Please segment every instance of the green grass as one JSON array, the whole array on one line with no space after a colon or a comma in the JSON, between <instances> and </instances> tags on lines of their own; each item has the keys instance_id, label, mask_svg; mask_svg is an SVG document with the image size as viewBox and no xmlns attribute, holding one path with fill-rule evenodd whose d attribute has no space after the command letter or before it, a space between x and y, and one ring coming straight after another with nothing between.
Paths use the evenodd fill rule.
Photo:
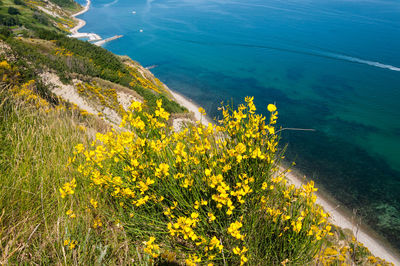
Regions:
<instances>
[{"instance_id":1,"label":"green grass","mask_svg":"<svg viewBox=\"0 0 400 266\"><path fill-rule=\"evenodd\" d=\"M13 0L2 0L3 4L4 5L0 5L0 15L7 16L13 16L18 18L20 24L12 27L15 31L16 34L22 34L29 35L29 30L35 30L39 29L48 30L54 30L61 31L52 25L52 21L58 22L62 23L63 21L59 18L53 17L35 8L33 8L28 5L16 5ZM81 8L78 4L65 8L64 9L72 13L77 12ZM8 7L13 7L18 9L21 14L17 15L11 15L7 13ZM40 14L41 17L47 19L48 23L46 24L41 23L39 20L35 19L34 15L35 13ZM24 28L22 28L18 25L24 25Z\"/></svg>"},{"instance_id":2,"label":"green grass","mask_svg":"<svg viewBox=\"0 0 400 266\"><path fill-rule=\"evenodd\" d=\"M64 180L69 178L69 174L65 167L65 162L68 158L69 153L77 142L85 141L85 135L76 130L70 119L65 116L53 114L47 115L40 114L37 110L21 105L16 107L4 91L1 96L0 125L1 138L0 143L1 147L0 176L0 209L3 214L0 223L0 233L2 256L0 257L2 262L7 262L8 257L12 257L11 264L26 260L46 262L46 258L57 258L61 261L63 256L55 247L61 241L62 233L56 224L62 222L58 220L65 207L54 195L57 193L57 187Z\"/></svg>"},{"instance_id":3,"label":"green grass","mask_svg":"<svg viewBox=\"0 0 400 266\"><path fill-rule=\"evenodd\" d=\"M38 110L35 106L22 102L16 103L3 84L0 96L0 249L0 264L19 264L28 262L35 264L93 264L100 261L113 264L126 263L138 257L136 248L120 229L105 225L101 232L90 229L91 213L81 212L76 219L68 219L65 212L73 207L60 199L58 190L63 183L74 177L75 173L70 171L66 166L74 146L79 143L88 143L88 134L78 129L77 124L82 122L82 118L75 116L69 111L53 111L49 113ZM76 249L70 250L64 246L64 240L71 238L71 233L79 244ZM81 198L78 196L70 203L75 206L80 206ZM96 123L87 119L85 122ZM100 126L96 130L102 130Z\"/></svg>"}]
</instances>

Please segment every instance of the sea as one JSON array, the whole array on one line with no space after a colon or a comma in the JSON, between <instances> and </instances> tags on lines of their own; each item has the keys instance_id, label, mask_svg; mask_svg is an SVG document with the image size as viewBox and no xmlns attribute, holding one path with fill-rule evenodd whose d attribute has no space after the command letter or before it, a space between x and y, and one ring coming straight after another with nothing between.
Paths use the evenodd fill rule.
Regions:
<instances>
[{"instance_id":1,"label":"sea","mask_svg":"<svg viewBox=\"0 0 400 266\"><path fill-rule=\"evenodd\" d=\"M269 103L275 103L279 111L279 125L285 128L313 129L314 131L282 130L281 146L286 148L286 162L295 162L297 170L313 180L343 206L356 214L365 223L400 251L400 2L395 0L168 0L92 0L91 9L80 17L88 23L80 32L95 32L104 38L123 34L123 38L105 44L104 48L120 55L127 55L145 66L151 66L154 74L172 89L202 106L212 118L222 116L217 109L221 103L243 104L245 96L254 96L258 111L268 115L266 108Z\"/></svg>"}]
</instances>

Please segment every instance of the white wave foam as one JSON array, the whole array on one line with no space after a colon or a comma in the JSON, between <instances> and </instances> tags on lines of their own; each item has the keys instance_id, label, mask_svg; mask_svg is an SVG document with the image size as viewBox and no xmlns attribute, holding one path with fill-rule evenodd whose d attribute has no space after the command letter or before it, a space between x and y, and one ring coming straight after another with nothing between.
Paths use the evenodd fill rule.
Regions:
<instances>
[{"instance_id":1,"label":"white wave foam","mask_svg":"<svg viewBox=\"0 0 400 266\"><path fill-rule=\"evenodd\" d=\"M104 4L104 7L108 7L113 5L117 3L118 3L119 0L114 0L114 1L110 3Z\"/></svg>"},{"instance_id":2,"label":"white wave foam","mask_svg":"<svg viewBox=\"0 0 400 266\"><path fill-rule=\"evenodd\" d=\"M364 64L390 70L395 71L400 71L400 67L398 67L381 63L379 62L371 61L358 58L345 55L330 53L325 53L323 54L331 57L340 59L348 61L357 63Z\"/></svg>"}]
</instances>

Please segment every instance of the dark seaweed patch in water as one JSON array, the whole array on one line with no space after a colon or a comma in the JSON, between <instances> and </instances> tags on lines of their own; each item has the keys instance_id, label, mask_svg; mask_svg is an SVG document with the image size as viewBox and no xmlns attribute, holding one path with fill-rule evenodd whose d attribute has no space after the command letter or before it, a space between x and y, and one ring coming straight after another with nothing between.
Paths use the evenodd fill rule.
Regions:
<instances>
[{"instance_id":1,"label":"dark seaweed patch in water","mask_svg":"<svg viewBox=\"0 0 400 266\"><path fill-rule=\"evenodd\" d=\"M286 74L287 79L294 81L298 81L303 78L304 74L304 69L299 67L291 67L287 69Z\"/></svg>"},{"instance_id":2,"label":"dark seaweed patch in water","mask_svg":"<svg viewBox=\"0 0 400 266\"><path fill-rule=\"evenodd\" d=\"M392 130L392 131L395 137L396 136L400 136L400 128L396 128Z\"/></svg>"},{"instance_id":3,"label":"dark seaweed patch in water","mask_svg":"<svg viewBox=\"0 0 400 266\"><path fill-rule=\"evenodd\" d=\"M317 83L311 86L312 90L318 95L322 97L323 99L331 101L339 101L343 102L347 99L353 96L349 96L354 94L356 90L352 87L348 85L345 81L335 76L329 75L323 75Z\"/></svg>"},{"instance_id":4,"label":"dark seaweed patch in water","mask_svg":"<svg viewBox=\"0 0 400 266\"><path fill-rule=\"evenodd\" d=\"M323 74L318 77L318 82L324 84L329 84L338 87L346 87L347 85L346 81L343 79L335 75L329 74Z\"/></svg>"},{"instance_id":5,"label":"dark seaweed patch in water","mask_svg":"<svg viewBox=\"0 0 400 266\"><path fill-rule=\"evenodd\" d=\"M325 106L321 106L320 102L309 101L305 104L298 100L290 105L283 103L280 112L280 124L286 127L317 128L316 132L283 131L281 144L289 144L286 154L288 162L295 161L297 164L297 168L310 178L323 185L336 199L347 207L357 209L363 218L363 222L369 224L400 249L400 190L400 172L391 169L384 159L377 155L371 155L366 151L356 146L348 136L360 137L367 132L378 132L382 129L354 122L350 122L332 118L330 110ZM330 128L328 134L318 129Z\"/></svg>"},{"instance_id":6,"label":"dark seaweed patch in water","mask_svg":"<svg viewBox=\"0 0 400 266\"><path fill-rule=\"evenodd\" d=\"M286 157L289 161L296 160L299 170L323 185L336 199L351 209L357 209L362 217L364 222L370 225L387 238L400 249L400 229L399 225L400 217L400 193L400 182L396 181L400 178L400 173L391 169L385 161L378 156L371 156L351 143L341 140L331 138L320 132L308 133L296 132L284 132L282 142L288 142L289 146L286 153Z\"/></svg>"},{"instance_id":7,"label":"dark seaweed patch in water","mask_svg":"<svg viewBox=\"0 0 400 266\"><path fill-rule=\"evenodd\" d=\"M312 90L318 95L322 97L324 100L335 101L344 101L346 97L346 91L339 87L329 86L318 84L319 85L315 85L311 86Z\"/></svg>"},{"instance_id":8,"label":"dark seaweed patch in water","mask_svg":"<svg viewBox=\"0 0 400 266\"><path fill-rule=\"evenodd\" d=\"M321 122L320 127L323 132L328 135L333 135L340 138L345 139L349 138L349 135L353 139L362 139L368 136L366 132L370 133L383 134L383 130L377 127L372 126L359 123L355 122L346 121L336 117L335 118L331 118L323 124Z\"/></svg>"},{"instance_id":9,"label":"dark seaweed patch in water","mask_svg":"<svg viewBox=\"0 0 400 266\"><path fill-rule=\"evenodd\" d=\"M218 72L211 72L204 69L198 69L195 76L192 73L193 69L186 69L182 66L180 73L166 73L165 70L161 73L156 75L172 89L185 95L196 102L201 103L211 117L219 115L217 108L220 106L220 102L224 100L225 104L228 103L238 104L243 102L245 96L255 96L255 102L261 111L266 111L266 102L276 102L280 104L294 103L279 89L271 87L262 87L257 80L253 78L233 78ZM229 99L223 95L235 95ZM156 73L163 67L154 69ZM207 85L202 81L207 80Z\"/></svg>"}]
</instances>

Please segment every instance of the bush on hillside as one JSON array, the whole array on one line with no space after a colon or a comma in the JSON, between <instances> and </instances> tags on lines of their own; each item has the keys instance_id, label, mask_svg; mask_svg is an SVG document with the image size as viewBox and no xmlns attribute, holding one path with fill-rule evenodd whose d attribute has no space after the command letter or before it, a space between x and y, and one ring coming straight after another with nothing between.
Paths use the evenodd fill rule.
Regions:
<instances>
[{"instance_id":1,"label":"bush on hillside","mask_svg":"<svg viewBox=\"0 0 400 266\"><path fill-rule=\"evenodd\" d=\"M19 21L18 17L13 16L5 15L0 14L0 24L2 25L11 27L12 26L19 25Z\"/></svg>"},{"instance_id":2,"label":"bush on hillside","mask_svg":"<svg viewBox=\"0 0 400 266\"><path fill-rule=\"evenodd\" d=\"M34 12L33 17L36 20L40 23L44 25L49 25L49 22L48 18L44 15L38 12Z\"/></svg>"},{"instance_id":3,"label":"bush on hillside","mask_svg":"<svg viewBox=\"0 0 400 266\"><path fill-rule=\"evenodd\" d=\"M72 7L76 5L75 1L73 0L52 0L50 1L57 5L61 7Z\"/></svg>"},{"instance_id":4,"label":"bush on hillside","mask_svg":"<svg viewBox=\"0 0 400 266\"><path fill-rule=\"evenodd\" d=\"M19 10L18 9L13 7L9 7L8 9L8 13L11 15L17 15L21 14Z\"/></svg>"},{"instance_id":5,"label":"bush on hillside","mask_svg":"<svg viewBox=\"0 0 400 266\"><path fill-rule=\"evenodd\" d=\"M21 0L14 0L14 4L19 5L26 6L25 2Z\"/></svg>"},{"instance_id":6,"label":"bush on hillside","mask_svg":"<svg viewBox=\"0 0 400 266\"><path fill-rule=\"evenodd\" d=\"M10 29L7 27L0 27L0 35L2 35L6 38L10 36L12 33L11 29Z\"/></svg>"},{"instance_id":7,"label":"bush on hillside","mask_svg":"<svg viewBox=\"0 0 400 266\"><path fill-rule=\"evenodd\" d=\"M256 114L252 98L246 98L247 105L234 110L227 106L222 107L223 117L219 126L196 124L175 133L167 124L169 115L162 106L162 100L157 100L157 110L153 113L147 113L140 102L132 102L131 109L122 122L130 131L112 131L105 134L98 134L91 147L78 145L71 161L82 176L67 183L60 190L61 196L68 198L80 193L87 193L87 203L93 215L92 227L96 230L101 230L102 225L113 221L124 229L139 246L143 243L145 252L155 260L162 261L169 260L184 261L189 265L208 263L234 265L248 263L252 265L275 265L283 263L303 265L312 261L330 232L331 227L327 220L327 215L315 202L314 187L312 182L299 189L286 185L285 173L279 171L278 164L280 156L277 152L278 136L275 131L277 113L275 105L269 105L270 118ZM102 212L103 206L111 206L115 211Z\"/></svg>"}]
</instances>

